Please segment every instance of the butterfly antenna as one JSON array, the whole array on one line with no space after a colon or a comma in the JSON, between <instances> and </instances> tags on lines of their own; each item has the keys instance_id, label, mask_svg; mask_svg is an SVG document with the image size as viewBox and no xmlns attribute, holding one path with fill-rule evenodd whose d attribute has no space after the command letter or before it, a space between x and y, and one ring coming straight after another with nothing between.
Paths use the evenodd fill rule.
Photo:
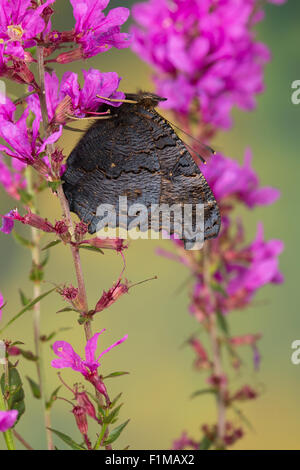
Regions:
<instances>
[{"instance_id":1,"label":"butterfly antenna","mask_svg":"<svg viewBox=\"0 0 300 470\"><path fill-rule=\"evenodd\" d=\"M203 164L207 164L206 160L196 151L195 150L194 148L185 142L183 142L185 146L189 149L201 160Z\"/></svg>"},{"instance_id":2,"label":"butterfly antenna","mask_svg":"<svg viewBox=\"0 0 300 470\"><path fill-rule=\"evenodd\" d=\"M93 116L81 118L78 118L74 116L67 114L66 115L67 117L73 121L77 121L94 120L102 120L111 119L114 117L108 113L106 116Z\"/></svg>"},{"instance_id":3,"label":"butterfly antenna","mask_svg":"<svg viewBox=\"0 0 300 470\"><path fill-rule=\"evenodd\" d=\"M212 148L206 144L205 144L188 133L170 121L168 119L164 118L170 125L176 128L189 137L205 148L208 151L214 155L215 153L216 155L216 151Z\"/></svg>"},{"instance_id":4,"label":"butterfly antenna","mask_svg":"<svg viewBox=\"0 0 300 470\"><path fill-rule=\"evenodd\" d=\"M116 99L104 97L105 96L96 95L98 98L103 99L107 101L114 102L127 103L134 104L138 104L138 101L127 99Z\"/></svg>"}]
</instances>

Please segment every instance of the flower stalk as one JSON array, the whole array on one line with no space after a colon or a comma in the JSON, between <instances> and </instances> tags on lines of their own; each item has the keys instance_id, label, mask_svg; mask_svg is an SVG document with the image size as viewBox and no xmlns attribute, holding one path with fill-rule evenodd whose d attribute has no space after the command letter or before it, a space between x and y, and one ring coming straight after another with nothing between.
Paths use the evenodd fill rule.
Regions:
<instances>
[{"instance_id":1,"label":"flower stalk","mask_svg":"<svg viewBox=\"0 0 300 470\"><path fill-rule=\"evenodd\" d=\"M35 350L35 354L37 358L36 363L37 372L40 394L43 406L44 420L48 450L54 450L52 434L49 428L51 428L51 419L50 412L47 408L47 404L45 388L45 368L43 358L43 352L41 340L41 307L40 302L36 302L33 308L33 326ZM32 243L31 253L33 270L38 270L40 265L40 237L39 232L36 227L31 227ZM27 188L28 193L32 197L31 210L34 215L37 211L36 202L36 195L33 188L32 174L32 170L30 166L28 166L25 172L26 176ZM33 278L33 300L37 298L41 295L41 283L40 278L38 275Z\"/></svg>"}]
</instances>

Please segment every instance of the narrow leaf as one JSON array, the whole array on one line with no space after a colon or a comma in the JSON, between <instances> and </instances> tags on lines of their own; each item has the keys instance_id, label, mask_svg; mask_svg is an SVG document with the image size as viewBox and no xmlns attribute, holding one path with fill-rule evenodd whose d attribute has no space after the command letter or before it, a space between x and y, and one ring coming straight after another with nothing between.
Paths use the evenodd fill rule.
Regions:
<instances>
[{"instance_id":1,"label":"narrow leaf","mask_svg":"<svg viewBox=\"0 0 300 470\"><path fill-rule=\"evenodd\" d=\"M41 397L41 393L39 385L33 380L29 377L27 375L26 377L29 383L32 393L35 398L40 399Z\"/></svg>"},{"instance_id":2,"label":"narrow leaf","mask_svg":"<svg viewBox=\"0 0 300 470\"><path fill-rule=\"evenodd\" d=\"M44 251L49 249L61 243L61 240L55 240L51 242L44 247L43 247L41 251Z\"/></svg>"},{"instance_id":3,"label":"narrow leaf","mask_svg":"<svg viewBox=\"0 0 300 470\"><path fill-rule=\"evenodd\" d=\"M55 290L57 289L55 288L52 289L42 294L36 298L34 299L28 304L18 313L0 330L0 333L2 333L7 327L13 323L21 316L27 311L31 309L33 306Z\"/></svg>"},{"instance_id":4,"label":"narrow leaf","mask_svg":"<svg viewBox=\"0 0 300 470\"><path fill-rule=\"evenodd\" d=\"M114 407L119 399L121 398L122 394L123 393L119 393L112 401L110 407L110 408L114 408Z\"/></svg>"},{"instance_id":5,"label":"narrow leaf","mask_svg":"<svg viewBox=\"0 0 300 470\"><path fill-rule=\"evenodd\" d=\"M27 298L27 297L20 288L19 291L19 292L21 303L24 306L28 305L31 301L31 299Z\"/></svg>"},{"instance_id":6,"label":"narrow leaf","mask_svg":"<svg viewBox=\"0 0 300 470\"><path fill-rule=\"evenodd\" d=\"M102 378L104 378L104 379L116 377L124 375L128 375L129 373L130 372L120 371L116 371L118 372L114 372Z\"/></svg>"},{"instance_id":7,"label":"narrow leaf","mask_svg":"<svg viewBox=\"0 0 300 470\"><path fill-rule=\"evenodd\" d=\"M48 400L46 404L46 408L47 410L51 409L51 408L57 397L57 395L61 387L62 386L60 386L56 388L52 393L49 400Z\"/></svg>"},{"instance_id":8,"label":"narrow leaf","mask_svg":"<svg viewBox=\"0 0 300 470\"><path fill-rule=\"evenodd\" d=\"M78 312L78 310L76 310L73 308L70 307L66 307L56 312L57 313L69 312L71 311L79 313Z\"/></svg>"},{"instance_id":9,"label":"narrow leaf","mask_svg":"<svg viewBox=\"0 0 300 470\"><path fill-rule=\"evenodd\" d=\"M44 259L41 263L41 267L45 267L49 260L50 254L50 252L48 251L46 251L46 254Z\"/></svg>"},{"instance_id":10,"label":"narrow leaf","mask_svg":"<svg viewBox=\"0 0 300 470\"><path fill-rule=\"evenodd\" d=\"M123 405L124 404L120 404L119 406L114 409L113 410L108 416L104 418L104 422L108 424L113 422L117 417L121 408Z\"/></svg>"},{"instance_id":11,"label":"narrow leaf","mask_svg":"<svg viewBox=\"0 0 300 470\"><path fill-rule=\"evenodd\" d=\"M86 450L84 447L76 443L72 438L65 434L61 432L51 428L46 428L48 429L52 432L54 433L70 447L74 450Z\"/></svg>"},{"instance_id":12,"label":"narrow leaf","mask_svg":"<svg viewBox=\"0 0 300 470\"><path fill-rule=\"evenodd\" d=\"M212 443L212 441L206 436L205 436L200 443L199 448L199 450L207 450L211 447Z\"/></svg>"},{"instance_id":13,"label":"narrow leaf","mask_svg":"<svg viewBox=\"0 0 300 470\"><path fill-rule=\"evenodd\" d=\"M216 394L216 389L212 388L207 388L209 389L205 389L199 390L195 392L191 395L191 398L194 398L201 395L208 394Z\"/></svg>"},{"instance_id":14,"label":"narrow leaf","mask_svg":"<svg viewBox=\"0 0 300 470\"><path fill-rule=\"evenodd\" d=\"M222 313L218 312L217 313L217 320L219 327L223 332L226 336L229 336L229 327L227 321L225 317Z\"/></svg>"},{"instance_id":15,"label":"narrow leaf","mask_svg":"<svg viewBox=\"0 0 300 470\"><path fill-rule=\"evenodd\" d=\"M84 249L86 250L95 252L100 253L104 255L104 252L99 248L91 246L86 246L80 245L79 247L80 249Z\"/></svg>"},{"instance_id":16,"label":"narrow leaf","mask_svg":"<svg viewBox=\"0 0 300 470\"><path fill-rule=\"evenodd\" d=\"M124 429L128 424L130 420L128 419L127 421L122 424L111 431L109 435L107 440L104 443L104 445L107 445L112 443L117 440L120 435Z\"/></svg>"},{"instance_id":17,"label":"narrow leaf","mask_svg":"<svg viewBox=\"0 0 300 470\"><path fill-rule=\"evenodd\" d=\"M33 244L30 240L28 240L20 235L19 235L14 229L12 233L16 242L23 246L27 248L33 248L34 245Z\"/></svg>"}]
</instances>

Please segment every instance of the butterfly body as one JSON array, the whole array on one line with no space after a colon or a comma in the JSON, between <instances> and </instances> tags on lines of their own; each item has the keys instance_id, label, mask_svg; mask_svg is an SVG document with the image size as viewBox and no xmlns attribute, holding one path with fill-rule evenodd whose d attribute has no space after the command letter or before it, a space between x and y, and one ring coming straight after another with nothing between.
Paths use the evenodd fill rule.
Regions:
<instances>
[{"instance_id":1,"label":"butterfly body","mask_svg":"<svg viewBox=\"0 0 300 470\"><path fill-rule=\"evenodd\" d=\"M184 144L169 124L154 108L162 98L149 93L142 93L138 95L125 95L129 99L134 100L138 103L123 103L119 108L103 104L101 111L105 108L111 110L111 119L97 121L90 127L71 153L67 161L67 168L63 178L64 182L63 188L71 209L89 226L89 233L97 232L97 209L100 204L111 204L118 210L120 196L127 197L128 205L141 204L150 209L151 205L174 204L204 204L204 240L217 236L220 228L220 216L216 201L205 179ZM149 216L149 229L152 223Z\"/></svg>"}]
</instances>

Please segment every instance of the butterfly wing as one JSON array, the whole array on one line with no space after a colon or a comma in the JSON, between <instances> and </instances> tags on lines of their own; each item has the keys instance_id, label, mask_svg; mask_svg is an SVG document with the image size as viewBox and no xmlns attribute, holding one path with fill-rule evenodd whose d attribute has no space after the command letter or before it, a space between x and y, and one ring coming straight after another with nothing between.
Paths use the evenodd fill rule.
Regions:
<instances>
[{"instance_id":1,"label":"butterfly wing","mask_svg":"<svg viewBox=\"0 0 300 470\"><path fill-rule=\"evenodd\" d=\"M96 212L100 204L112 205L119 214L119 196L127 197L128 209L136 203L148 208L148 226L151 227L150 209L151 205L174 204L204 204L205 221L204 238L211 238L217 235L220 227L220 218L217 204L207 183L188 151L171 126L153 109L146 109L142 106L123 104L119 109L112 111L117 113L112 120L97 121L84 135L72 152L67 161L67 169L64 175L64 190L72 211L82 220L89 225L89 233L95 233L100 219ZM127 229L134 217L128 217ZM159 230L165 228L159 219ZM122 226L121 220L117 219L116 226ZM174 232L173 224L170 229L170 233Z\"/></svg>"}]
</instances>

